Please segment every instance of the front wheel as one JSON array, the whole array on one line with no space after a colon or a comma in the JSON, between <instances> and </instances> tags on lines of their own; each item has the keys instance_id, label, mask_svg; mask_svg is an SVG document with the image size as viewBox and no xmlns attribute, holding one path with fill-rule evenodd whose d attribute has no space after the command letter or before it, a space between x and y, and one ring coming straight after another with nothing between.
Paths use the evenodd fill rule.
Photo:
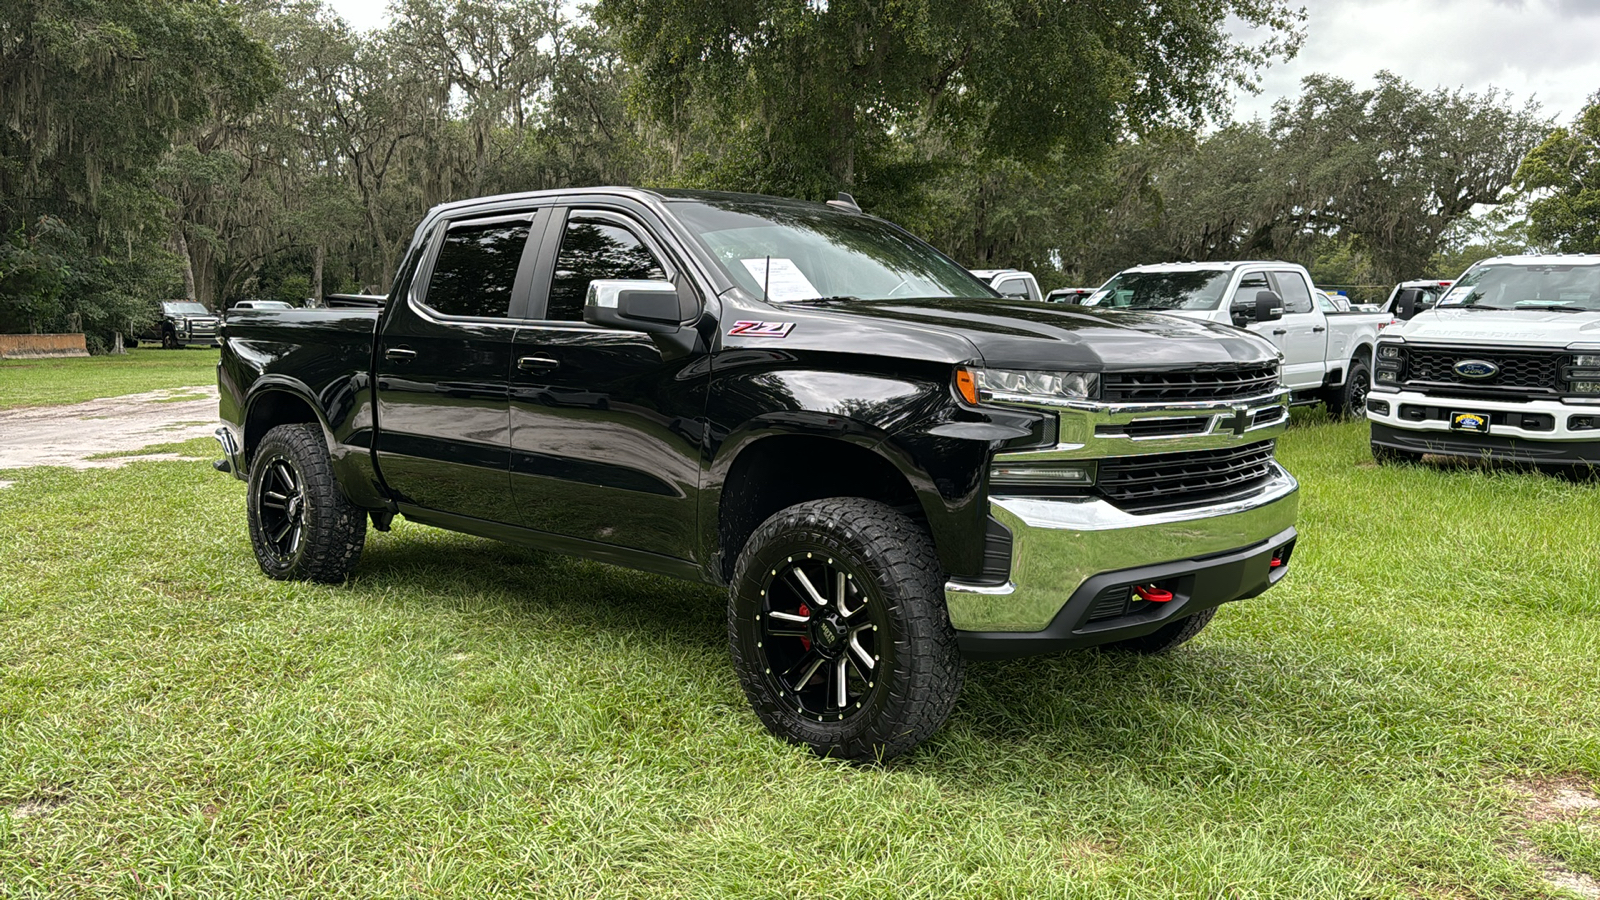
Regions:
<instances>
[{"instance_id":1,"label":"front wheel","mask_svg":"<svg viewBox=\"0 0 1600 900\"><path fill-rule=\"evenodd\" d=\"M164 332L162 339L162 348L170 350L181 349L183 345L180 344L173 332Z\"/></svg>"},{"instance_id":2,"label":"front wheel","mask_svg":"<svg viewBox=\"0 0 1600 900\"><path fill-rule=\"evenodd\" d=\"M819 754L861 762L884 760L910 751L942 726L956 703L965 671L944 601L941 570L929 535L906 516L879 502L856 498L838 498L797 504L775 514L755 530L739 556L728 599L728 631L734 667L753 710L773 735L808 746Z\"/></svg>"},{"instance_id":3,"label":"front wheel","mask_svg":"<svg viewBox=\"0 0 1600 900\"><path fill-rule=\"evenodd\" d=\"M263 573L275 579L338 583L346 580L364 548L367 516L344 496L338 488L320 427L311 424L277 425L260 440L251 463L247 497L249 529L255 554Z\"/></svg>"}]
</instances>

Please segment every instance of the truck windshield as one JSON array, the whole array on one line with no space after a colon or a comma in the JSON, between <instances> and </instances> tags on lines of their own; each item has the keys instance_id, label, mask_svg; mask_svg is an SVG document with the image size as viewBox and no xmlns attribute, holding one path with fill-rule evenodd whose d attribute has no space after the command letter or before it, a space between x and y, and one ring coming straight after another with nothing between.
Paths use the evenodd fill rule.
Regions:
<instances>
[{"instance_id":1,"label":"truck windshield","mask_svg":"<svg viewBox=\"0 0 1600 900\"><path fill-rule=\"evenodd\" d=\"M197 302L171 302L163 304L164 314L169 315L200 316L210 315L209 311L201 304Z\"/></svg>"},{"instance_id":2,"label":"truck windshield","mask_svg":"<svg viewBox=\"0 0 1600 900\"><path fill-rule=\"evenodd\" d=\"M1175 272L1124 272L1115 276L1087 299L1081 305L1118 309L1149 310L1214 310L1219 304L1230 277L1227 271L1199 270Z\"/></svg>"},{"instance_id":3,"label":"truck windshield","mask_svg":"<svg viewBox=\"0 0 1600 900\"><path fill-rule=\"evenodd\" d=\"M1438 304L1439 308L1462 307L1490 309L1600 311L1600 265L1557 265L1492 264L1473 267L1458 281Z\"/></svg>"},{"instance_id":4,"label":"truck windshield","mask_svg":"<svg viewBox=\"0 0 1600 900\"><path fill-rule=\"evenodd\" d=\"M802 204L734 199L676 203L674 212L736 283L752 294L778 303L822 299L880 300L895 298L982 298L998 296L959 265L924 242L881 220Z\"/></svg>"}]
</instances>

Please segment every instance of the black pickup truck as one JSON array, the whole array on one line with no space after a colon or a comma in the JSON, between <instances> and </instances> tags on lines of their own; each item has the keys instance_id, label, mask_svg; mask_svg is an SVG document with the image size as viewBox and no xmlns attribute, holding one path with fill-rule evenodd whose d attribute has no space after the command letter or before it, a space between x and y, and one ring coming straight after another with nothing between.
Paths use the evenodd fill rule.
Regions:
<instances>
[{"instance_id":1,"label":"black pickup truck","mask_svg":"<svg viewBox=\"0 0 1600 900\"><path fill-rule=\"evenodd\" d=\"M1105 312L1002 299L942 253L844 199L820 204L745 195L603 188L502 196L441 205L423 219L382 307L238 312L224 322L218 468L248 481L248 527L261 569L273 578L342 582L358 563L368 523L384 531L395 517L728 587L728 629L734 668L758 716L774 734L841 758L877 760L908 751L940 727L958 698L965 657L996 658L1107 644L1150 654L1192 638L1223 603L1259 594L1284 576L1294 543L1298 483L1274 460L1274 442L1289 418L1274 346L1244 330L1157 314Z\"/></svg>"}]
</instances>

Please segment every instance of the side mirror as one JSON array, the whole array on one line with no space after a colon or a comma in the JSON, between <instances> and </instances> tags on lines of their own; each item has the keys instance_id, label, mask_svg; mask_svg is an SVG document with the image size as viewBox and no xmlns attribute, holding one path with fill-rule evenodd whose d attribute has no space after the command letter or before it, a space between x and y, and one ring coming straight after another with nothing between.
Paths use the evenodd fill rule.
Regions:
<instances>
[{"instance_id":1,"label":"side mirror","mask_svg":"<svg viewBox=\"0 0 1600 900\"><path fill-rule=\"evenodd\" d=\"M1399 294L1396 300L1394 313L1397 318L1403 321L1412 319L1418 311L1422 298L1422 291L1415 289L1404 289Z\"/></svg>"},{"instance_id":2,"label":"side mirror","mask_svg":"<svg viewBox=\"0 0 1600 900\"><path fill-rule=\"evenodd\" d=\"M1277 293L1269 290L1258 291L1255 300L1255 321L1260 322L1266 322L1279 320L1283 317L1284 311L1283 302Z\"/></svg>"},{"instance_id":3,"label":"side mirror","mask_svg":"<svg viewBox=\"0 0 1600 900\"><path fill-rule=\"evenodd\" d=\"M650 333L675 333L683 323L694 315L692 296L671 281L612 279L598 279L590 282L583 314L585 322L596 325Z\"/></svg>"}]
</instances>

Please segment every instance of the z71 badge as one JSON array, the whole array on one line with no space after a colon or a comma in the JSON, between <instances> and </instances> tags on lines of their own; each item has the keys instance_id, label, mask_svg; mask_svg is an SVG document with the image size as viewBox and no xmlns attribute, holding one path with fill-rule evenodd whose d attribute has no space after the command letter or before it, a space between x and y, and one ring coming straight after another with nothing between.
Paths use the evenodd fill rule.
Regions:
<instances>
[{"instance_id":1,"label":"z71 badge","mask_svg":"<svg viewBox=\"0 0 1600 900\"><path fill-rule=\"evenodd\" d=\"M769 338L786 338L793 328L794 322L736 321L726 334L730 336L745 336Z\"/></svg>"}]
</instances>

